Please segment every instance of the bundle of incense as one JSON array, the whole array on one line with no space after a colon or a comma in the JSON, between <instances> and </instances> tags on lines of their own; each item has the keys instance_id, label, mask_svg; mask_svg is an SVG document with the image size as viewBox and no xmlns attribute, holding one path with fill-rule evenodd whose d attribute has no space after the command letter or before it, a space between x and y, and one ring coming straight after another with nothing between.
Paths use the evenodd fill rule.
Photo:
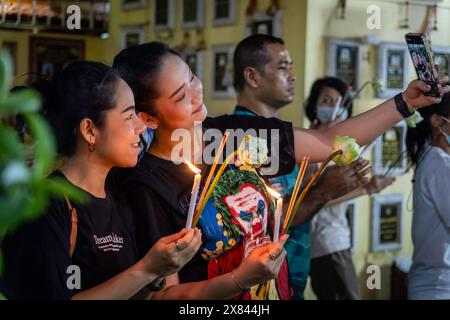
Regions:
<instances>
[{"instance_id":1,"label":"bundle of incense","mask_svg":"<svg viewBox=\"0 0 450 320\"><path fill-rule=\"evenodd\" d=\"M309 163L310 159L309 157L304 157L300 165L299 171L298 174L291 197L284 221L288 221L292 213L293 208L297 198L298 194L299 191L305 175L307 167ZM285 224L283 227L283 231L284 231L284 229Z\"/></svg>"},{"instance_id":2,"label":"bundle of incense","mask_svg":"<svg viewBox=\"0 0 450 320\"><path fill-rule=\"evenodd\" d=\"M194 221L197 221L198 219L197 215L200 214L198 210L204 199L210 183L215 172L216 167L221 157L229 136L229 132L227 131L226 131L223 136L212 165L208 176L199 199L197 208L194 217Z\"/></svg>"},{"instance_id":3,"label":"bundle of incense","mask_svg":"<svg viewBox=\"0 0 450 320\"><path fill-rule=\"evenodd\" d=\"M206 195L201 203L199 201L199 203L193 224L194 228L196 226L203 210L213 191L222 174L226 167L233 158L237 155L237 151L234 151L233 153L229 155L219 169L219 170L213 181L209 187L206 193Z\"/></svg>"},{"instance_id":4,"label":"bundle of incense","mask_svg":"<svg viewBox=\"0 0 450 320\"><path fill-rule=\"evenodd\" d=\"M283 233L285 233L290 227L295 216L297 212L301 202L304 198L314 183L319 177L326 167L332 160L335 157L343 154L343 150L338 150L330 155L321 165L307 185L303 190L302 192L296 201L296 202L293 209L293 213L289 218L289 220L285 218L285 221L283 229Z\"/></svg>"},{"instance_id":5,"label":"bundle of incense","mask_svg":"<svg viewBox=\"0 0 450 320\"><path fill-rule=\"evenodd\" d=\"M293 191L289 205L285 218L285 222L289 217L291 213L295 202L295 198L296 198L304 177L310 158L305 156L302 161L300 165L299 171ZM256 291L256 295L259 296L262 289L265 285L267 288L267 283L263 283L265 284L259 284L257 289ZM280 232L280 237L283 233L285 232ZM271 188L266 188L269 189Z\"/></svg>"}]
</instances>

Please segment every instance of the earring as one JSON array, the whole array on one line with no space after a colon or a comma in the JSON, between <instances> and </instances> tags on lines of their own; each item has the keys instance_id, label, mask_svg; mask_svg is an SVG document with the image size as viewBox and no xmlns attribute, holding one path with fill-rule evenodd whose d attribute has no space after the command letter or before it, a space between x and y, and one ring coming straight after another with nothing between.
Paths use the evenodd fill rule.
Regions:
<instances>
[{"instance_id":1,"label":"earring","mask_svg":"<svg viewBox=\"0 0 450 320\"><path fill-rule=\"evenodd\" d=\"M95 151L95 143L88 143L88 151L92 153L93 152Z\"/></svg>"}]
</instances>

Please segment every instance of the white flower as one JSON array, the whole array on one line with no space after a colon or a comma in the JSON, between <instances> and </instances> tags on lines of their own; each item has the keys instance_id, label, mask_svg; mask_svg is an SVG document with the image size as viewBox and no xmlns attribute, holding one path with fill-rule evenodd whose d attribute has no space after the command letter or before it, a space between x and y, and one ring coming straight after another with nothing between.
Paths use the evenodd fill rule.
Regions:
<instances>
[{"instance_id":1,"label":"white flower","mask_svg":"<svg viewBox=\"0 0 450 320\"><path fill-rule=\"evenodd\" d=\"M2 185L6 187L15 184L28 182L31 177L30 171L24 163L19 161L13 161L9 163L1 174L1 181Z\"/></svg>"},{"instance_id":2,"label":"white flower","mask_svg":"<svg viewBox=\"0 0 450 320\"><path fill-rule=\"evenodd\" d=\"M268 152L267 141L264 139L247 135L246 135L240 145L238 149L238 159L240 163L244 166L254 168L258 168L268 160Z\"/></svg>"}]
</instances>

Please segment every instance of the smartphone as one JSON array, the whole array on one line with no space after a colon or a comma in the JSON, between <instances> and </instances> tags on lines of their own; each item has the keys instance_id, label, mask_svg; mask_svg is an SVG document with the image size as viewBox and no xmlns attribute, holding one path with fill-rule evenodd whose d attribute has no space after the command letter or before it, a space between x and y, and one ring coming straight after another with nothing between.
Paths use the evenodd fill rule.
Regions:
<instances>
[{"instance_id":1,"label":"smartphone","mask_svg":"<svg viewBox=\"0 0 450 320\"><path fill-rule=\"evenodd\" d=\"M407 33L405 37L410 55L417 74L418 78L426 83L431 87L430 91L426 93L426 95L436 97L440 97L438 90L440 86L437 82L438 74L433 61L433 55L427 38L424 34L416 33Z\"/></svg>"}]
</instances>

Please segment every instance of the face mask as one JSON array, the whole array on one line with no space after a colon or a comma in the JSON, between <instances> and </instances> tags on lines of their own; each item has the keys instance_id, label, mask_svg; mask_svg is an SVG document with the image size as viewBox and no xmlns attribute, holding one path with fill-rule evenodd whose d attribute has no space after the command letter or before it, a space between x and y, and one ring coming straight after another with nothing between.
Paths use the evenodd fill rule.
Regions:
<instances>
[{"instance_id":1,"label":"face mask","mask_svg":"<svg viewBox=\"0 0 450 320\"><path fill-rule=\"evenodd\" d=\"M334 111L334 107L326 106L318 106L317 109L317 119L321 122L319 123L325 124L331 121Z\"/></svg>"}]
</instances>

